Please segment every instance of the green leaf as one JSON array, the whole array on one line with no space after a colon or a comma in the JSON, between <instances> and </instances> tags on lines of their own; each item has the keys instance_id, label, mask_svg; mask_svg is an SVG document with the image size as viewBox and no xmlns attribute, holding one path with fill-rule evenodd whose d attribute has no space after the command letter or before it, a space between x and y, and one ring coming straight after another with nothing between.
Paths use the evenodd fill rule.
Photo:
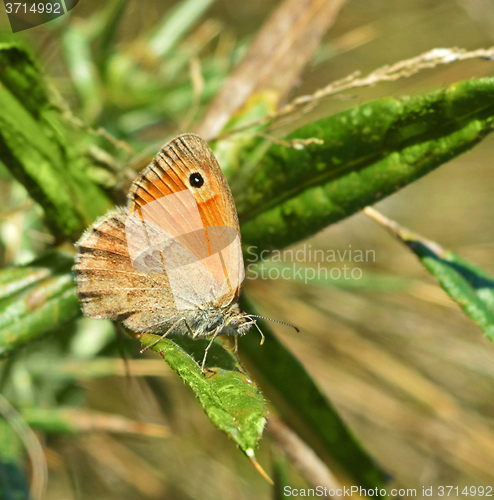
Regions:
<instances>
[{"instance_id":1,"label":"green leaf","mask_svg":"<svg viewBox=\"0 0 494 500\"><path fill-rule=\"evenodd\" d=\"M3 84L24 106L33 116L40 117L40 111L49 105L50 101L49 95L39 67L27 49L17 44L12 44L2 43L0 46L0 77Z\"/></svg>"},{"instance_id":2,"label":"green leaf","mask_svg":"<svg viewBox=\"0 0 494 500\"><path fill-rule=\"evenodd\" d=\"M268 397L274 404L283 417L315 450L320 452L321 448L332 457L337 464L358 483L365 488L385 488L386 475L364 449L340 417L330 402L297 359L275 336L265 321L257 321L266 339L261 347L255 334L244 335L239 341L240 355L247 357L257 376L264 382L263 387ZM241 302L242 309L255 314L254 306L244 298Z\"/></svg>"},{"instance_id":3,"label":"green leaf","mask_svg":"<svg viewBox=\"0 0 494 500\"><path fill-rule=\"evenodd\" d=\"M445 249L438 244L423 237L401 226L397 223L385 217L375 210L368 208L366 214L388 229L401 241L413 251L430 274L438 280L440 285L453 300L457 302L471 320L478 324L482 331L490 341L494 343L494 278L477 266L467 261L451 251Z\"/></svg>"},{"instance_id":4,"label":"green leaf","mask_svg":"<svg viewBox=\"0 0 494 500\"><path fill-rule=\"evenodd\" d=\"M75 318L81 314L70 269L73 262L72 258L63 254L53 252L27 266L19 268L7 268L0 271L0 356L5 356L25 344L44 335L54 328Z\"/></svg>"},{"instance_id":5,"label":"green leaf","mask_svg":"<svg viewBox=\"0 0 494 500\"><path fill-rule=\"evenodd\" d=\"M184 337L172 339L164 339L151 348L160 354L168 364L194 392L201 405L213 424L230 437L249 458L254 458L255 450L262 434L267 417L267 412L264 400L259 390L246 373L240 372L233 356L223 349L219 341L213 344L207 358L206 367L211 372L203 374L199 365L209 340L195 340ZM139 339L145 345L150 345L156 341L157 336L145 334Z\"/></svg>"},{"instance_id":6,"label":"green leaf","mask_svg":"<svg viewBox=\"0 0 494 500\"><path fill-rule=\"evenodd\" d=\"M92 182L84 172L89 165L83 148L87 133L75 129L65 121L61 114L50 102L44 81L37 67L25 50L16 44L0 43L0 61L8 62L8 66L0 63L0 81L3 85L0 89L0 162L4 164L15 178L24 185L33 199L43 207L50 227L58 238L77 238L85 227L112 206L111 201L101 188ZM32 96L28 93L32 88Z\"/></svg>"},{"instance_id":7,"label":"green leaf","mask_svg":"<svg viewBox=\"0 0 494 500\"><path fill-rule=\"evenodd\" d=\"M263 249L281 248L308 237L328 225L342 219L398 190L472 147L484 138L494 128L494 78L484 78L457 83L421 96L382 99L359 106L300 128L285 138L285 144L272 145L261 161L254 166L247 164L232 177L231 184L242 225L243 244L254 246L257 253ZM294 145L291 141L306 141Z\"/></svg>"}]
</instances>

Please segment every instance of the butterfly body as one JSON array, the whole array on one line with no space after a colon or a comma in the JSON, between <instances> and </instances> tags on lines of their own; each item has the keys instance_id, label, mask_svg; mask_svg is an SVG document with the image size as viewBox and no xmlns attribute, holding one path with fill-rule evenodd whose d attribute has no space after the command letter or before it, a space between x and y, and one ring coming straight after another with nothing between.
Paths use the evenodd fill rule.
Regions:
<instances>
[{"instance_id":1,"label":"butterfly body","mask_svg":"<svg viewBox=\"0 0 494 500\"><path fill-rule=\"evenodd\" d=\"M161 335L189 335L195 338L214 338L220 335L238 335L246 333L255 322L253 318L240 310L238 302L244 271L237 214L229 187L211 150L203 140L191 133L178 137L163 147L156 157L130 188L128 207L116 209L96 221L83 235L77 243L76 263L73 269L79 297L85 315L92 318L117 320L136 333L155 333Z\"/></svg>"}]
</instances>

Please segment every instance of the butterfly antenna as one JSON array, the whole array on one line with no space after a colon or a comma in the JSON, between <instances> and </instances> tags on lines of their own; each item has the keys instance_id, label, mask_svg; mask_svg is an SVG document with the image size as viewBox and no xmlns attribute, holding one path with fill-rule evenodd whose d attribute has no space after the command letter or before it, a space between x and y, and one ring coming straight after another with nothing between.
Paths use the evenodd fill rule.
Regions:
<instances>
[{"instance_id":1,"label":"butterfly antenna","mask_svg":"<svg viewBox=\"0 0 494 500\"><path fill-rule=\"evenodd\" d=\"M249 317L254 318L265 319L263 320L274 322L288 326L293 328L298 332L300 332L299 328L291 324L277 320L257 315L249 315Z\"/></svg>"}]
</instances>

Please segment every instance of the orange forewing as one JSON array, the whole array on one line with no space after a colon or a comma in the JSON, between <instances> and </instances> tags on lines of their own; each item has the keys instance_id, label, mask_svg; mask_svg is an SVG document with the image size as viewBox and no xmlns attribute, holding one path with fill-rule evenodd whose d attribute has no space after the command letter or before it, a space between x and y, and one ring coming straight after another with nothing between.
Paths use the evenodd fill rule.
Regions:
<instances>
[{"instance_id":1,"label":"orange forewing","mask_svg":"<svg viewBox=\"0 0 494 500\"><path fill-rule=\"evenodd\" d=\"M226 180L213 153L205 141L192 133L179 136L163 147L151 163L133 184L129 193L129 214L138 209L142 219L142 212L146 210L146 205L153 204L146 214L146 219L164 230L170 225L163 213L166 208L157 206L156 202L167 196L188 189L193 195L198 208L203 227L216 226L224 226L232 228L240 236L238 220L233 198ZM190 207L183 204L178 214L173 221L174 230L182 234L188 234L188 246L194 254L203 247L199 232L192 233L193 228L189 226L191 217ZM190 176L198 172L205 181L199 189L190 185ZM241 286L234 286L225 298L226 303L238 299ZM243 268L243 262L237 262L237 266ZM212 250L208 239L210 255Z\"/></svg>"},{"instance_id":2,"label":"orange forewing","mask_svg":"<svg viewBox=\"0 0 494 500\"><path fill-rule=\"evenodd\" d=\"M231 227L238 231L238 221L234 202L229 187L218 163L207 143L194 134L184 134L165 145L148 167L143 171L139 179L134 182L129 193L129 213L162 197L190 188L189 176L196 171L201 174L205 181L204 185L198 189L192 189L200 212L204 227L211 226L226 226Z\"/></svg>"}]
</instances>

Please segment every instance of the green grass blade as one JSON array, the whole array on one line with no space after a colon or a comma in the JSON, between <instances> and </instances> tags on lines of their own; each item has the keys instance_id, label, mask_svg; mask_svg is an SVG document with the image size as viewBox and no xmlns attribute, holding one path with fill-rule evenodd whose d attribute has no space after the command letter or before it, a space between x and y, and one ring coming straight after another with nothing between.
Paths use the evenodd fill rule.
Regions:
<instances>
[{"instance_id":1,"label":"green grass blade","mask_svg":"<svg viewBox=\"0 0 494 500\"><path fill-rule=\"evenodd\" d=\"M89 165L83 147L83 142L86 138L82 131L76 131L66 123L61 114L50 102L41 73L24 49L13 44L2 43L0 47L0 60L9 60L9 66L0 65L0 83L5 84L0 89L0 160L17 180L22 183L29 193L45 210L47 221L57 238L77 238L85 227L112 205L105 192L90 180L85 171ZM31 87L33 95L28 95Z\"/></svg>"},{"instance_id":2,"label":"green grass blade","mask_svg":"<svg viewBox=\"0 0 494 500\"><path fill-rule=\"evenodd\" d=\"M114 50L114 40L124 14L126 8L128 4L128 0L112 0L105 5L99 16L93 16L89 22L94 23L92 31L92 39L98 41L97 54L95 58L98 62L100 69L103 69L109 57Z\"/></svg>"},{"instance_id":3,"label":"green grass blade","mask_svg":"<svg viewBox=\"0 0 494 500\"><path fill-rule=\"evenodd\" d=\"M97 119L102 109L103 104L102 87L99 76L98 70L91 52L91 45L92 39L91 34L86 32L81 26L73 25L64 30L61 44L68 69L72 77L72 81L81 103L81 113L86 120L90 123L94 123Z\"/></svg>"},{"instance_id":4,"label":"green grass blade","mask_svg":"<svg viewBox=\"0 0 494 500\"><path fill-rule=\"evenodd\" d=\"M451 251L445 249L435 242L426 239L392 221L373 209L366 209L366 214L388 229L401 241L413 251L430 274L437 279L440 285L453 300L458 303L468 317L478 325L489 340L494 343L494 278L477 266L467 261Z\"/></svg>"},{"instance_id":5,"label":"green grass blade","mask_svg":"<svg viewBox=\"0 0 494 500\"><path fill-rule=\"evenodd\" d=\"M3 84L24 106L30 113L36 117L40 117L40 111L49 105L50 99L46 86L41 76L41 72L36 62L27 49L20 45L12 43L0 43L0 79Z\"/></svg>"},{"instance_id":6,"label":"green grass blade","mask_svg":"<svg viewBox=\"0 0 494 500\"><path fill-rule=\"evenodd\" d=\"M272 447L273 476L273 479L275 484L273 490L273 500L286 500L285 487L289 487L291 492L292 487L289 479L288 462L282 450L278 447Z\"/></svg>"},{"instance_id":7,"label":"green grass blade","mask_svg":"<svg viewBox=\"0 0 494 500\"><path fill-rule=\"evenodd\" d=\"M165 16L157 30L149 42L149 46L151 53L158 57L163 57L171 50L194 25L208 8L213 4L214 0L183 0L174 7L172 11Z\"/></svg>"},{"instance_id":8,"label":"green grass blade","mask_svg":"<svg viewBox=\"0 0 494 500\"><path fill-rule=\"evenodd\" d=\"M80 309L72 277L70 271L72 260L69 256L57 253L53 253L30 265L20 268L5 269L0 271L0 356L5 356L22 346L42 336L58 326L71 320L80 315Z\"/></svg>"},{"instance_id":9,"label":"green grass blade","mask_svg":"<svg viewBox=\"0 0 494 500\"><path fill-rule=\"evenodd\" d=\"M300 128L286 138L286 142L297 139L317 141L302 144L301 150L281 144L272 145L259 163L253 167L247 165L232 177L232 185L242 226L244 245L253 245L259 250L281 248L310 236L326 226L352 214L409 184L447 161L471 148L491 132L494 126L494 78L484 78L457 83L425 95L399 98L385 98L362 105Z\"/></svg>"},{"instance_id":10,"label":"green grass blade","mask_svg":"<svg viewBox=\"0 0 494 500\"><path fill-rule=\"evenodd\" d=\"M269 399L274 403L281 414L316 451L322 451L330 455L342 470L352 477L363 487L380 489L385 487L385 474L360 444L345 424L332 405L297 359L275 336L265 321L260 320L258 324L266 337L264 344L260 347L257 335L252 334L244 336L240 339L240 355L248 357L250 364L254 367L256 376L265 382L263 387ZM241 303L243 309L255 313L252 305L244 298Z\"/></svg>"}]
</instances>

